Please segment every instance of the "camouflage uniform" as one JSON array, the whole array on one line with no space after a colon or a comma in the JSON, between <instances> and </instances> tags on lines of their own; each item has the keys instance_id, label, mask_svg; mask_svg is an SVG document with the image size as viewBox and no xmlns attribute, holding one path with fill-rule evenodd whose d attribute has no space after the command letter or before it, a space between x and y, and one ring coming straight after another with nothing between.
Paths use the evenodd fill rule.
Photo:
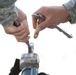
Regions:
<instances>
[{"instance_id":1,"label":"camouflage uniform","mask_svg":"<svg viewBox=\"0 0 76 75\"><path fill-rule=\"evenodd\" d=\"M2 26L7 26L11 24L14 20L16 20L18 16L18 12L17 7L16 9L14 2L15 4L16 0L0 0L0 24L4 25Z\"/></svg>"},{"instance_id":2,"label":"camouflage uniform","mask_svg":"<svg viewBox=\"0 0 76 75\"><path fill-rule=\"evenodd\" d=\"M0 0L0 24L4 25L2 26L7 26L11 24L14 20L16 20L18 16L18 12L17 7L16 9L14 2L15 4L16 0ZM76 0L70 0L70 1L64 4L63 4L69 12L71 17L71 21L69 22L74 23L76 23Z\"/></svg>"},{"instance_id":3,"label":"camouflage uniform","mask_svg":"<svg viewBox=\"0 0 76 75\"><path fill-rule=\"evenodd\" d=\"M70 23L72 23L70 24L76 23L76 0L70 0L70 1L64 4L63 4L69 12L71 17Z\"/></svg>"}]
</instances>

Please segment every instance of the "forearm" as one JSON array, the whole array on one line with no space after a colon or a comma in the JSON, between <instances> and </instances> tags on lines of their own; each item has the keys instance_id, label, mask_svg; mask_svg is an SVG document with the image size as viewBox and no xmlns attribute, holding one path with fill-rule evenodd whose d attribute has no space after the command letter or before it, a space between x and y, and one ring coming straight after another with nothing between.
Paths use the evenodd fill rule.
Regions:
<instances>
[{"instance_id":1,"label":"forearm","mask_svg":"<svg viewBox=\"0 0 76 75\"><path fill-rule=\"evenodd\" d=\"M68 11L70 15L70 23L73 23L71 24L76 23L76 0L71 0L67 3L63 4L64 6Z\"/></svg>"}]
</instances>

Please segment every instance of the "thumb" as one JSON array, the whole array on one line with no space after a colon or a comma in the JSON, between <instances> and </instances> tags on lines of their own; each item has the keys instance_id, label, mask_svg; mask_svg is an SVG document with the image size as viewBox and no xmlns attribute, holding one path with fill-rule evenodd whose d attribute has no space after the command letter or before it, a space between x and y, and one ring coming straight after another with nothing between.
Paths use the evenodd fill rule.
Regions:
<instances>
[{"instance_id":1,"label":"thumb","mask_svg":"<svg viewBox=\"0 0 76 75\"><path fill-rule=\"evenodd\" d=\"M34 38L37 38L39 34L39 32L45 28L46 27L42 25L45 25L40 23L36 28L34 34Z\"/></svg>"},{"instance_id":2,"label":"thumb","mask_svg":"<svg viewBox=\"0 0 76 75\"><path fill-rule=\"evenodd\" d=\"M37 38L39 34L40 31L46 28L47 24L47 20L44 21L37 26L36 29L34 33L34 38Z\"/></svg>"},{"instance_id":3,"label":"thumb","mask_svg":"<svg viewBox=\"0 0 76 75\"><path fill-rule=\"evenodd\" d=\"M35 30L34 34L34 38L37 38L39 34L39 33L41 30L40 26L38 25Z\"/></svg>"}]
</instances>

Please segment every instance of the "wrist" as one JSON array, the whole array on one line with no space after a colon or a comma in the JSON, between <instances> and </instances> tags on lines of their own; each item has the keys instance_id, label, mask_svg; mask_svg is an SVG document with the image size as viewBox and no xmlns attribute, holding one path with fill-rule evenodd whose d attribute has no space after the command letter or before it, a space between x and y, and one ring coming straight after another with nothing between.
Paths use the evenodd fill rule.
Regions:
<instances>
[{"instance_id":1,"label":"wrist","mask_svg":"<svg viewBox=\"0 0 76 75\"><path fill-rule=\"evenodd\" d=\"M25 20L26 18L27 20L27 16L26 15L21 9L17 8L18 10L18 14L17 21L21 22Z\"/></svg>"},{"instance_id":2,"label":"wrist","mask_svg":"<svg viewBox=\"0 0 76 75\"><path fill-rule=\"evenodd\" d=\"M62 16L63 20L62 21L63 23L71 20L70 14L69 13L67 9L63 6L61 6L62 13L61 11L63 18Z\"/></svg>"}]
</instances>

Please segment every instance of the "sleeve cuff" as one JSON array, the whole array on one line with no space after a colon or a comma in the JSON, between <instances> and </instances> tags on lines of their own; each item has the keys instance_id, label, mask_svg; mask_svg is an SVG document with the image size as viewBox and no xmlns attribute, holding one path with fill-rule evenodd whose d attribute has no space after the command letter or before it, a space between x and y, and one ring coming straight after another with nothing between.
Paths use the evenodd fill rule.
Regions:
<instances>
[{"instance_id":1,"label":"sleeve cuff","mask_svg":"<svg viewBox=\"0 0 76 75\"><path fill-rule=\"evenodd\" d=\"M15 21L17 19L18 15L18 10L14 4L8 7L2 8L0 8L1 11L0 12L0 22L2 25L2 26L6 27L12 24L14 20Z\"/></svg>"},{"instance_id":2,"label":"sleeve cuff","mask_svg":"<svg viewBox=\"0 0 76 75\"><path fill-rule=\"evenodd\" d=\"M72 24L76 23L76 0L71 0L67 3L63 4L63 6L67 9L69 13L71 18L70 23Z\"/></svg>"}]
</instances>

